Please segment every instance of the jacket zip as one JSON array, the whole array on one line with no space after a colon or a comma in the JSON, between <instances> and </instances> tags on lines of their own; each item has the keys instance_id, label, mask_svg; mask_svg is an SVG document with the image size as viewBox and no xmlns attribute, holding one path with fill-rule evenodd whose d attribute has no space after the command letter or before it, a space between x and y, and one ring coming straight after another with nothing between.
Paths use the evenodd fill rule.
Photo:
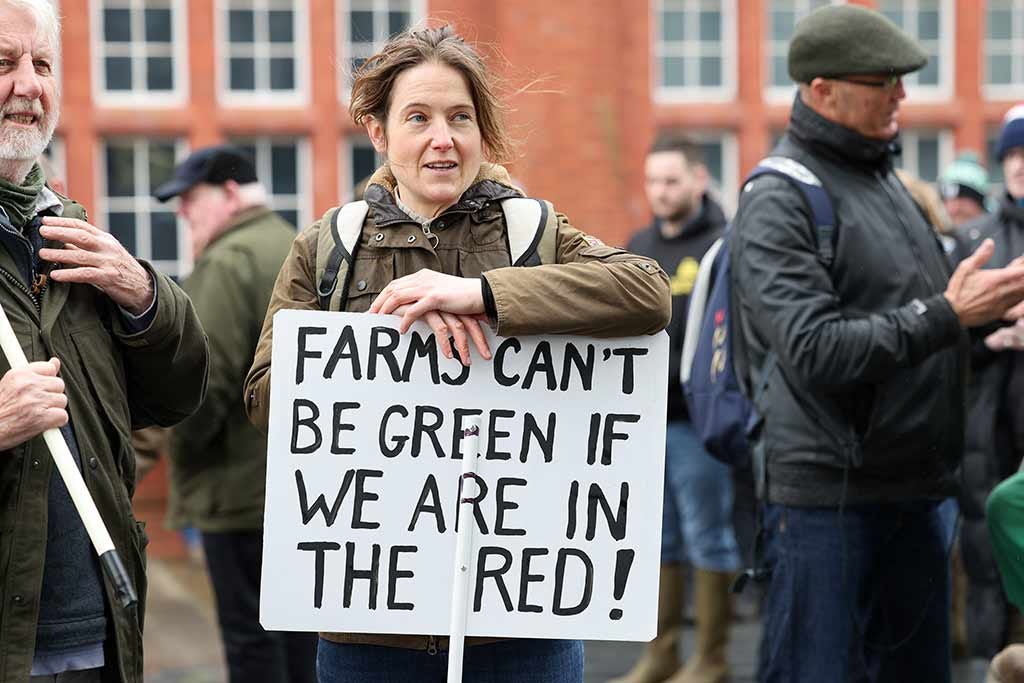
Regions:
<instances>
[{"instance_id":1,"label":"jacket zip","mask_svg":"<svg viewBox=\"0 0 1024 683\"><path fill-rule=\"evenodd\" d=\"M436 636L431 635L427 637L427 654L433 656L438 654L438 640Z\"/></svg>"},{"instance_id":2,"label":"jacket zip","mask_svg":"<svg viewBox=\"0 0 1024 683\"><path fill-rule=\"evenodd\" d=\"M28 287L22 283L19 279L3 268L0 268L0 273L20 290L26 294L33 303L38 313L41 312L41 306L40 302Z\"/></svg>"}]
</instances>

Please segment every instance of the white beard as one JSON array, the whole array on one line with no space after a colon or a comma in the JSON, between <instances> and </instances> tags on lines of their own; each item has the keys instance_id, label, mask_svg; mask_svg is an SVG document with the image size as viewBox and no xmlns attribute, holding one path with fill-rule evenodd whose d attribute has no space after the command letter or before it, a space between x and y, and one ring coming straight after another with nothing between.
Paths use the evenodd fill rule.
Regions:
<instances>
[{"instance_id":1,"label":"white beard","mask_svg":"<svg viewBox=\"0 0 1024 683\"><path fill-rule=\"evenodd\" d=\"M34 160L41 155L51 140L59 115L59 111L53 110L42 115L35 127L29 128L7 124L0 118L0 161L14 162Z\"/></svg>"}]
</instances>

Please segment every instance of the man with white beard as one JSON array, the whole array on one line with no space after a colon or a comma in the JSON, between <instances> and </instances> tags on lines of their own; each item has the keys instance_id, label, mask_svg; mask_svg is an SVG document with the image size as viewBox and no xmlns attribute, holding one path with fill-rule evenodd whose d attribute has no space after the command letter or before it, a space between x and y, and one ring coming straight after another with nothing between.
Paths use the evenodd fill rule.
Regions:
<instances>
[{"instance_id":1,"label":"man with white beard","mask_svg":"<svg viewBox=\"0 0 1024 683\"><path fill-rule=\"evenodd\" d=\"M132 516L130 499L134 488L134 457L130 442L131 429L154 424L170 426L193 412L202 400L209 354L201 327L187 297L167 278L132 257L112 236L88 222L83 207L49 189L36 160L49 142L59 116L60 93L54 68L59 58L59 21L49 0L0 0L0 302L30 363L15 370L0 356L0 663L0 682L142 683L142 627L145 586L144 560L145 534ZM59 427L141 600L127 608L114 598L113 587L105 582L85 531L42 438L43 431Z\"/></svg>"}]
</instances>

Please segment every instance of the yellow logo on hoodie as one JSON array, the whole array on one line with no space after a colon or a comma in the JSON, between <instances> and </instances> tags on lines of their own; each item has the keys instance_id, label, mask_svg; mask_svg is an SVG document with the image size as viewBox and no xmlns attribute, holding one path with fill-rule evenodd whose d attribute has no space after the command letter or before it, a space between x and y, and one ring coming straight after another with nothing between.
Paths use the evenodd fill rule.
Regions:
<instances>
[{"instance_id":1,"label":"yellow logo on hoodie","mask_svg":"<svg viewBox=\"0 0 1024 683\"><path fill-rule=\"evenodd\" d=\"M688 295L693 291L699 268L699 262L691 257L685 257L679 264L670 282L671 286L671 292L673 296Z\"/></svg>"}]
</instances>

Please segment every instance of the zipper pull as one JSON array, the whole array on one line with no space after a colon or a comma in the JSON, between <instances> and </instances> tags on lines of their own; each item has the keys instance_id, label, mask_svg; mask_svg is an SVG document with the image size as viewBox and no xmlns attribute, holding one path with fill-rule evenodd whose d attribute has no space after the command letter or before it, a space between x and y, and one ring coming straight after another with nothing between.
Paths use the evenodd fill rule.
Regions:
<instances>
[{"instance_id":1,"label":"zipper pull","mask_svg":"<svg viewBox=\"0 0 1024 683\"><path fill-rule=\"evenodd\" d=\"M431 241L432 247L436 249L439 243L439 236L432 232L429 222L421 224L421 228L425 236Z\"/></svg>"},{"instance_id":2,"label":"zipper pull","mask_svg":"<svg viewBox=\"0 0 1024 683\"><path fill-rule=\"evenodd\" d=\"M433 656L438 654L437 639L435 636L428 636L427 654Z\"/></svg>"},{"instance_id":3,"label":"zipper pull","mask_svg":"<svg viewBox=\"0 0 1024 683\"><path fill-rule=\"evenodd\" d=\"M34 296L40 296L47 285L48 277L45 273L38 273L34 275L32 284L31 291Z\"/></svg>"}]
</instances>

